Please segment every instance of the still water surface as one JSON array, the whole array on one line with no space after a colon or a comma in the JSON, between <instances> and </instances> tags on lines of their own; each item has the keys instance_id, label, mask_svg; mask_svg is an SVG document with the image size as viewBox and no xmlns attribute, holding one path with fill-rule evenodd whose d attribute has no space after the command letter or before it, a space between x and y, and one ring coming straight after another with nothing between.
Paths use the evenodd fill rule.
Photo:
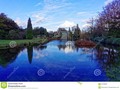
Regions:
<instances>
[{"instance_id":1,"label":"still water surface","mask_svg":"<svg viewBox=\"0 0 120 90\"><path fill-rule=\"evenodd\" d=\"M119 75L117 79L114 79L114 73L110 73L110 69L114 70L110 67L113 67L115 63L116 65L118 54L117 50L106 47L90 48L79 48L74 45L74 42L73 42L54 40L42 46L31 46L22 48L18 48L10 49L0 50L0 81L104 81L115 80L119 80ZM111 75L113 74L113 78Z\"/></svg>"}]
</instances>

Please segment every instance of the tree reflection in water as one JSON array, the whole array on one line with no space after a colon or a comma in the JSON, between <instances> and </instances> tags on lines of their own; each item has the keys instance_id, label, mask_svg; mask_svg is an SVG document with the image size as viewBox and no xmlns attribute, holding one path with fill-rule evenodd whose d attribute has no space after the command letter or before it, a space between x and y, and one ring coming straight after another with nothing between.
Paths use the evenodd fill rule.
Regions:
<instances>
[{"instance_id":1,"label":"tree reflection in water","mask_svg":"<svg viewBox=\"0 0 120 90\"><path fill-rule=\"evenodd\" d=\"M19 53L25 49L25 47L19 47L15 48L3 49L0 49L0 66L5 67L6 67L11 63L13 63L16 59ZM27 48L28 60L30 64L32 63L33 51L33 46L28 46ZM39 46L41 47L35 46L34 49L39 50L39 49L42 50L47 48L47 46Z\"/></svg>"},{"instance_id":2,"label":"tree reflection in water","mask_svg":"<svg viewBox=\"0 0 120 90\"><path fill-rule=\"evenodd\" d=\"M102 46L98 46L96 49L97 60L99 60L99 63L100 61L102 67L103 67L105 71L107 76L109 77L111 81L120 81L120 48L118 47L109 46L105 47Z\"/></svg>"},{"instance_id":3,"label":"tree reflection in water","mask_svg":"<svg viewBox=\"0 0 120 90\"><path fill-rule=\"evenodd\" d=\"M27 49L28 58L30 65L32 63L33 51L33 46L28 46Z\"/></svg>"},{"instance_id":4,"label":"tree reflection in water","mask_svg":"<svg viewBox=\"0 0 120 90\"><path fill-rule=\"evenodd\" d=\"M28 58L30 65L32 63L33 55L33 46L28 46L27 49ZM34 49L38 51L41 50L46 49L48 47L46 46L41 45L37 46L34 46ZM39 52L38 54L40 54Z\"/></svg>"},{"instance_id":5,"label":"tree reflection in water","mask_svg":"<svg viewBox=\"0 0 120 90\"><path fill-rule=\"evenodd\" d=\"M0 65L3 67L7 67L7 65L15 61L16 59L16 58L20 52L20 51L24 49L24 48L17 47L19 48L7 49L0 49Z\"/></svg>"},{"instance_id":6,"label":"tree reflection in water","mask_svg":"<svg viewBox=\"0 0 120 90\"><path fill-rule=\"evenodd\" d=\"M103 69L106 73L106 76L110 79L108 80L115 81L120 81L120 47L106 46L107 47L101 46L96 47L96 49L94 49L83 47L79 48L77 47L73 44L64 44L64 42L57 42L57 45L58 47L56 50L58 50L58 51L56 52L60 52L59 51L60 50L61 50L68 54L69 52L71 56L73 54L75 54L79 55L83 54L84 55L88 58L89 55L91 61L92 60L98 60L99 63ZM1 49L0 52L0 64L2 67L6 67L11 63L12 63L16 60L17 60L16 58L20 52L21 50L25 50L26 48L26 47L16 47L18 48L10 49ZM46 51L45 49L45 51L41 53L42 50L47 48L47 46L42 45L44 46L38 45L40 46L34 46L34 49L33 46L28 46L27 49L28 59L28 60L31 65L32 61L32 60L39 59L44 56L47 56ZM33 56L33 52L34 50L37 51L37 54L34 52L36 55ZM92 53L95 57L96 55L96 59L92 58ZM67 56L65 53L66 59L67 57ZM56 44L55 43L55 48L56 48ZM49 45L48 48L50 47ZM94 53L91 52L93 51ZM62 53L63 54L64 56L64 53ZM77 54L80 53L82 54ZM75 58L74 56L73 58ZM89 63L91 63L90 61ZM79 53L76 53L77 52ZM79 57L80 59L80 56Z\"/></svg>"}]
</instances>

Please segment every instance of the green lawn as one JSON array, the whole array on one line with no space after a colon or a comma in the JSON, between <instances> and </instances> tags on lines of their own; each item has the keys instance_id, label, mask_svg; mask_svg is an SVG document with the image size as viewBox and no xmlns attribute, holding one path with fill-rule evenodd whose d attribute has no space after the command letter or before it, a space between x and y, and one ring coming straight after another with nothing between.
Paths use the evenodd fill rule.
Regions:
<instances>
[{"instance_id":1,"label":"green lawn","mask_svg":"<svg viewBox=\"0 0 120 90\"><path fill-rule=\"evenodd\" d=\"M41 44L47 42L47 39L43 38L33 38L35 39L27 40L0 40L0 49L3 48L9 47L9 43L12 41L14 41L18 44L17 45L27 44L31 43L29 44Z\"/></svg>"}]
</instances>

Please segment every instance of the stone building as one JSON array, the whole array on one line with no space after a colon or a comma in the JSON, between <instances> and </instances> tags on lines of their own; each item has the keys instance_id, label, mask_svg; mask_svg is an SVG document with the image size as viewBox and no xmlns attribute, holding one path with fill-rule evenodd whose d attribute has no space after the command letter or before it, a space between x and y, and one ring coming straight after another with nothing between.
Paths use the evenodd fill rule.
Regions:
<instances>
[{"instance_id":1,"label":"stone building","mask_svg":"<svg viewBox=\"0 0 120 90\"><path fill-rule=\"evenodd\" d=\"M65 30L65 28L59 28L58 30L58 34L59 34L62 40L67 40L68 38L68 32L69 31Z\"/></svg>"}]
</instances>

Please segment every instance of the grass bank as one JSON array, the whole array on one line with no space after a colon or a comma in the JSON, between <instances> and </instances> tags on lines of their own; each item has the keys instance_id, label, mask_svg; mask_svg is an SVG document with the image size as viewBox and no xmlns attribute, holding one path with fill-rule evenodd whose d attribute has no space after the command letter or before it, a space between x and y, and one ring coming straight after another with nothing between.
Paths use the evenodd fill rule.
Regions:
<instances>
[{"instance_id":1,"label":"grass bank","mask_svg":"<svg viewBox=\"0 0 120 90\"><path fill-rule=\"evenodd\" d=\"M11 41L16 42L17 47L18 46L25 45L38 45L36 44L40 45L38 44L43 44L49 41L48 40L47 38L33 38L35 39L27 40L28 39L22 40L0 40L0 49L7 48L11 47L10 46L10 43Z\"/></svg>"}]
</instances>

